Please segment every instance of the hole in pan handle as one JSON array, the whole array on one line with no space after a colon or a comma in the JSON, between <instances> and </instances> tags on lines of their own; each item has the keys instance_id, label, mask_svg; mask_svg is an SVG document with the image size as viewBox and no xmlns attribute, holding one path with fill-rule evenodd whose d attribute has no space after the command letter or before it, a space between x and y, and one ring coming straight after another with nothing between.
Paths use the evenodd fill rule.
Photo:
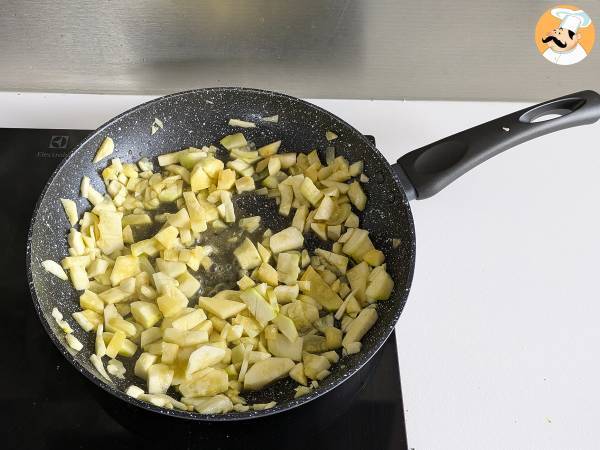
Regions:
<instances>
[{"instance_id":1,"label":"hole in pan handle","mask_svg":"<svg viewBox=\"0 0 600 450\"><path fill-rule=\"evenodd\" d=\"M409 200L416 199L424 199L432 196L447 186L459 177L488 159L510 148L540 136L567 128L594 123L600 119L600 95L594 91L586 90L547 101L463 131L413 151L401 157L393 167L404 188Z\"/></svg>"}]
</instances>

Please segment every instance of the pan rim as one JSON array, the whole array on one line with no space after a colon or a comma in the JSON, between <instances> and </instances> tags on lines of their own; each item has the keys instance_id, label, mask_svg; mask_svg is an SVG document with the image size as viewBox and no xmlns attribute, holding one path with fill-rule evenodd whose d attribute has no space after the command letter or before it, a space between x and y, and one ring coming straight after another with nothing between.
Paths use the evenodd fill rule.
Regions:
<instances>
[{"instance_id":1,"label":"pan rim","mask_svg":"<svg viewBox=\"0 0 600 450\"><path fill-rule=\"evenodd\" d=\"M188 90L158 97L135 106L110 119L93 131L70 152L59 164L49 178L39 196L34 208L28 231L26 250L26 267L28 284L35 310L46 332L61 354L87 379L107 392L134 406L170 417L174 417L196 422L245 422L286 412L311 402L339 386L363 368L380 350L394 330L404 307L396 308L393 312L393 325L382 331L381 338L377 341L372 350L361 363L347 371L337 383L315 389L311 393L261 411L233 412L222 414L206 414L162 408L134 398L114 387L94 374L84 366L69 352L64 344L52 330L42 310L40 301L34 286L32 271L32 243L35 223L43 200L59 172L82 147L106 128L125 117L149 106L169 99L190 95L223 91L232 92L238 91L263 95L268 95L304 105L326 115L359 135L365 144L384 164L402 195L400 200L404 205L411 244L405 288L402 292L397 292L396 300L401 306L405 304L411 289L414 273L416 257L416 237L413 216L408 200L399 179L389 163L381 153L361 132L336 115L314 104L302 99L274 91L244 87L212 87Z\"/></svg>"}]
</instances>

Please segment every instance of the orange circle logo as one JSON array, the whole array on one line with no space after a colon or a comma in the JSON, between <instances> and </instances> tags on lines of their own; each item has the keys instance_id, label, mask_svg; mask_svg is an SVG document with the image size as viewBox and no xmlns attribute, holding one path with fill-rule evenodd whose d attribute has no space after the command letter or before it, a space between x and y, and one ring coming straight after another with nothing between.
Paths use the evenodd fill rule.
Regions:
<instances>
[{"instance_id":1,"label":"orange circle logo","mask_svg":"<svg viewBox=\"0 0 600 450\"><path fill-rule=\"evenodd\" d=\"M570 65L578 63L587 57L593 48L595 37L595 28L591 18L586 12L573 5L559 5L543 13L538 21L535 32L535 42L539 51L546 60L558 65Z\"/></svg>"}]
</instances>

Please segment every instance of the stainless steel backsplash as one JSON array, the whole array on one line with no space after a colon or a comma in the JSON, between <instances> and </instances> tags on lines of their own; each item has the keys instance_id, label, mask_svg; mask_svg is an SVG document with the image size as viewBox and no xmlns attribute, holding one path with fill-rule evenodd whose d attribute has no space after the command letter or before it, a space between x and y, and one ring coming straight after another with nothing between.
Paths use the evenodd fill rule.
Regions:
<instances>
[{"instance_id":1,"label":"stainless steel backsplash","mask_svg":"<svg viewBox=\"0 0 600 450\"><path fill-rule=\"evenodd\" d=\"M189 0L76 1L58 0L19 1L3 0L0 4L0 90L72 91L110 93L165 93L206 86L242 85L277 90L303 97L322 98L535 100L585 88L600 89L600 48L596 48L586 60L574 66L554 66L538 55L532 36L538 16L556 3L542 0L473 0L400 2L391 0L369 1L306 0L302 1L230 0L197 1ZM588 0L576 3L600 24L600 1Z\"/></svg>"}]
</instances>

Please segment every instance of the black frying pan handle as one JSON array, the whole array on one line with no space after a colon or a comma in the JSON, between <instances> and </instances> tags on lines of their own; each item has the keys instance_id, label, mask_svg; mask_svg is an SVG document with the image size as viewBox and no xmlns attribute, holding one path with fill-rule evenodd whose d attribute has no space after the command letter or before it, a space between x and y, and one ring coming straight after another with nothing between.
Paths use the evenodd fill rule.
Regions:
<instances>
[{"instance_id":1,"label":"black frying pan handle","mask_svg":"<svg viewBox=\"0 0 600 450\"><path fill-rule=\"evenodd\" d=\"M586 90L544 102L458 133L413 151L403 156L393 166L404 187L409 200L428 198L437 193L465 173L490 158L510 148L529 140L563 129L593 123L600 119L600 95L594 91ZM532 122L536 119L551 114L560 114L560 117L540 122Z\"/></svg>"}]
</instances>

